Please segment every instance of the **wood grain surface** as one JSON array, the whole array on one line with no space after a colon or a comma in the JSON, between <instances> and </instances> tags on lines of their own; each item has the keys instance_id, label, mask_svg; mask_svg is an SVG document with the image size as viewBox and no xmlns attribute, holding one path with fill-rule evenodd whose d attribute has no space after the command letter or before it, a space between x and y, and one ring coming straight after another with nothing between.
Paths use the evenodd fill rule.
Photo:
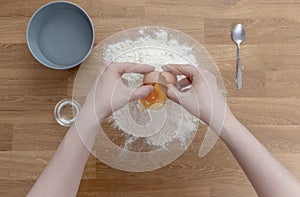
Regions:
<instances>
[{"instance_id":1,"label":"wood grain surface","mask_svg":"<svg viewBox=\"0 0 300 197\"><path fill-rule=\"evenodd\" d=\"M204 45L219 66L228 92L227 101L235 114L267 148L291 171L300 179L300 26L300 0L294 0L138 0L116 1L112 0L75 0L73 1L85 9L92 18L95 28L96 44L112 34L131 27L153 25L170 27L187 33ZM27 48L25 36L27 24L31 15L48 0L0 0L0 173L0 196L25 196L53 154L64 135L67 129L58 125L53 118L53 108L58 101L72 95L72 86L78 68L61 71L45 68L34 59ZM171 164L158 170L142 173L127 173L110 168L91 156L85 169L78 196L225 196L257 196L245 175L223 142L219 141L209 154L202 159L197 156L200 144L205 134L203 125L189 149L178 159ZM244 68L244 88L239 92L235 85L236 47L229 34L235 23L244 23L247 34L246 40L242 47L242 64Z\"/></svg>"}]
</instances>

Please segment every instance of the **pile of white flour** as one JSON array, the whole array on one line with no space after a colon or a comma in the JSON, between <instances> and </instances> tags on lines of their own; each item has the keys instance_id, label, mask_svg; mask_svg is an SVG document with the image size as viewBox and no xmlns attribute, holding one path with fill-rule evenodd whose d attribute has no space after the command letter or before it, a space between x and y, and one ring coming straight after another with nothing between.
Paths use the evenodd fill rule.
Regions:
<instances>
[{"instance_id":1,"label":"pile of white flour","mask_svg":"<svg viewBox=\"0 0 300 197\"><path fill-rule=\"evenodd\" d=\"M152 146L162 147L175 140L179 140L182 145L186 145L186 140L191 134L197 130L198 123L198 119L193 116L180 106L169 100L168 99L162 110L152 110L144 109L138 101L131 102L119 110L114 112L110 119L115 127L132 136L137 139L143 137L146 143ZM106 46L105 47L105 51L103 55L106 62L132 62L144 64L149 64L155 66L157 70L161 71L161 66L165 64L191 64L196 65L196 61L192 52L192 48L184 44L180 44L176 38L172 38L165 30L159 30L150 36L145 34L144 30L139 30L140 36L136 39L126 39L120 42ZM129 87L135 88L141 85L143 80L143 75L131 73L122 76L127 82Z\"/></svg>"}]
</instances>

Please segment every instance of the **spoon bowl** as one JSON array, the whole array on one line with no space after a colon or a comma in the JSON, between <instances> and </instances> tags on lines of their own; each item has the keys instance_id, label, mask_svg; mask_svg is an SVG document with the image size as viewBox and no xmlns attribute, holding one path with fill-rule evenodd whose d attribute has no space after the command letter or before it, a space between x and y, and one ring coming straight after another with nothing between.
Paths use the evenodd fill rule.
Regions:
<instances>
[{"instance_id":1,"label":"spoon bowl","mask_svg":"<svg viewBox=\"0 0 300 197\"><path fill-rule=\"evenodd\" d=\"M235 25L235 26L232 32L232 38L237 45L240 45L245 39L245 30L242 24L239 24Z\"/></svg>"}]
</instances>

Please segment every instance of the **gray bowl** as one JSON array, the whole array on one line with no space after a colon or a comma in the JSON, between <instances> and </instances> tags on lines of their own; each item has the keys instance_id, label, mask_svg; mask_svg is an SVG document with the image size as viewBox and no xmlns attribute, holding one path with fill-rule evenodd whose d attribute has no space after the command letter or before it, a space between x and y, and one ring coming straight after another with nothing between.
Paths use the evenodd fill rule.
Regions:
<instances>
[{"instance_id":1,"label":"gray bowl","mask_svg":"<svg viewBox=\"0 0 300 197\"><path fill-rule=\"evenodd\" d=\"M57 69L68 69L76 66L83 62L87 58L91 51L94 43L94 28L91 20L87 13L82 8L75 4L70 2L53 2L46 4L37 10L31 18L28 24L26 35L27 42L29 49L34 57L42 64L50 68Z\"/></svg>"}]
</instances>

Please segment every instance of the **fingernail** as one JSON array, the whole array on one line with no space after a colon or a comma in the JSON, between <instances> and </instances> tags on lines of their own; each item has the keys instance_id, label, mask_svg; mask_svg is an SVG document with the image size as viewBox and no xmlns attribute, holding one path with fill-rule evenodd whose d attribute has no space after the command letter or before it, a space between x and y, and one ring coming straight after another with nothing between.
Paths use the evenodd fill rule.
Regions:
<instances>
[{"instance_id":1,"label":"fingernail","mask_svg":"<svg viewBox=\"0 0 300 197\"><path fill-rule=\"evenodd\" d=\"M168 89L169 88L173 88L174 87L173 84L167 84Z\"/></svg>"},{"instance_id":2,"label":"fingernail","mask_svg":"<svg viewBox=\"0 0 300 197\"><path fill-rule=\"evenodd\" d=\"M150 67L155 68L155 66L148 64L140 64L138 65L146 66Z\"/></svg>"},{"instance_id":3,"label":"fingernail","mask_svg":"<svg viewBox=\"0 0 300 197\"><path fill-rule=\"evenodd\" d=\"M148 94L149 94L153 91L154 87L152 86L151 85L148 89Z\"/></svg>"},{"instance_id":4,"label":"fingernail","mask_svg":"<svg viewBox=\"0 0 300 197\"><path fill-rule=\"evenodd\" d=\"M163 65L162 68L163 70L168 71L169 70L167 66L168 65Z\"/></svg>"}]
</instances>

